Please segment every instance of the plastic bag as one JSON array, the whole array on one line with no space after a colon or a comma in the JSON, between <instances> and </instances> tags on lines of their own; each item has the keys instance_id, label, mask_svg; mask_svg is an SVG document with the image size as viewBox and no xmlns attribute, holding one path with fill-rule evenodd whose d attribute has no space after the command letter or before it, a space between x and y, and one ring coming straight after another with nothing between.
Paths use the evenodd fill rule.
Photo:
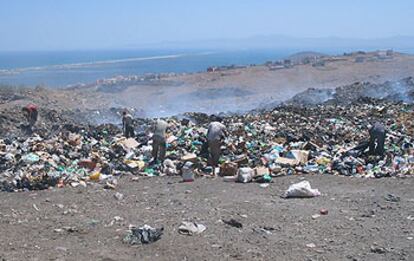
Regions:
<instances>
[{"instance_id":1,"label":"plastic bag","mask_svg":"<svg viewBox=\"0 0 414 261\"><path fill-rule=\"evenodd\" d=\"M321 194L318 189L312 189L310 183L307 181L304 181L297 183L290 186L285 192L282 197L287 198L307 198L314 197L322 195Z\"/></svg>"},{"instance_id":2,"label":"plastic bag","mask_svg":"<svg viewBox=\"0 0 414 261\"><path fill-rule=\"evenodd\" d=\"M251 182L253 178L254 173L253 169L249 168L240 168L238 171L237 180L238 182L245 183Z\"/></svg>"}]
</instances>

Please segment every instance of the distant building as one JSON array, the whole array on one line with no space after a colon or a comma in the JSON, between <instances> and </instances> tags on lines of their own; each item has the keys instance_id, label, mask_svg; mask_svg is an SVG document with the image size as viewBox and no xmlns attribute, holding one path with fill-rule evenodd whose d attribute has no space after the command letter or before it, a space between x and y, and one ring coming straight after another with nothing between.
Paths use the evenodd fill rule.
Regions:
<instances>
[{"instance_id":1,"label":"distant building","mask_svg":"<svg viewBox=\"0 0 414 261\"><path fill-rule=\"evenodd\" d=\"M379 59L386 59L387 57L387 51L381 50L380 50L376 52L375 56Z\"/></svg>"},{"instance_id":2,"label":"distant building","mask_svg":"<svg viewBox=\"0 0 414 261\"><path fill-rule=\"evenodd\" d=\"M390 49L386 51L386 55L389 56L393 56L394 53L392 49Z\"/></svg>"},{"instance_id":3,"label":"distant building","mask_svg":"<svg viewBox=\"0 0 414 261\"><path fill-rule=\"evenodd\" d=\"M319 60L315 62L311 65L314 67L324 67L326 63L324 60Z\"/></svg>"},{"instance_id":4,"label":"distant building","mask_svg":"<svg viewBox=\"0 0 414 261\"><path fill-rule=\"evenodd\" d=\"M361 56L359 56L355 58L355 63L363 63L365 60L365 58Z\"/></svg>"},{"instance_id":5,"label":"distant building","mask_svg":"<svg viewBox=\"0 0 414 261\"><path fill-rule=\"evenodd\" d=\"M207 70L207 72L213 72L217 71L217 67L208 67Z\"/></svg>"},{"instance_id":6,"label":"distant building","mask_svg":"<svg viewBox=\"0 0 414 261\"><path fill-rule=\"evenodd\" d=\"M273 66L268 66L268 67L270 71L274 71L283 69L287 68L283 65L271 65Z\"/></svg>"}]
</instances>

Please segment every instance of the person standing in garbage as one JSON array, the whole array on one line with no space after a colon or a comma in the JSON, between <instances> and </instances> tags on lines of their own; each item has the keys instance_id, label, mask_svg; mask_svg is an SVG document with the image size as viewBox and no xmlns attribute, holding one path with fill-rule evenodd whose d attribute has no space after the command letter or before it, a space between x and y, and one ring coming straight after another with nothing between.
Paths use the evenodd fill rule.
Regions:
<instances>
[{"instance_id":1,"label":"person standing in garbage","mask_svg":"<svg viewBox=\"0 0 414 261\"><path fill-rule=\"evenodd\" d=\"M374 155L383 156L384 154L384 146L386 134L386 131L384 125L378 122L377 122L370 128L369 133L370 137L369 144L369 153L370 155Z\"/></svg>"},{"instance_id":2,"label":"person standing in garbage","mask_svg":"<svg viewBox=\"0 0 414 261\"><path fill-rule=\"evenodd\" d=\"M127 110L124 110L123 112L122 121L123 129L123 133L126 138L134 137L134 135L133 118L131 114L129 114Z\"/></svg>"},{"instance_id":3,"label":"person standing in garbage","mask_svg":"<svg viewBox=\"0 0 414 261\"><path fill-rule=\"evenodd\" d=\"M23 109L22 110L28 123L28 129L31 133L33 131L33 127L37 121L38 117L38 109L36 105L32 104L28 104L27 106L23 107Z\"/></svg>"},{"instance_id":4,"label":"person standing in garbage","mask_svg":"<svg viewBox=\"0 0 414 261\"><path fill-rule=\"evenodd\" d=\"M218 166L218 164L221 154L221 150L222 140L226 137L228 136L227 130L225 125L221 123L222 119L217 117L216 121L211 122L208 127L208 131L207 136L208 144L210 155L210 164L214 167Z\"/></svg>"},{"instance_id":5,"label":"person standing in garbage","mask_svg":"<svg viewBox=\"0 0 414 261\"><path fill-rule=\"evenodd\" d=\"M152 151L153 161L154 163L158 161L163 162L165 158L166 152L166 132L168 127L168 123L163 120L159 119L155 122L154 127L154 131L152 147Z\"/></svg>"}]
</instances>

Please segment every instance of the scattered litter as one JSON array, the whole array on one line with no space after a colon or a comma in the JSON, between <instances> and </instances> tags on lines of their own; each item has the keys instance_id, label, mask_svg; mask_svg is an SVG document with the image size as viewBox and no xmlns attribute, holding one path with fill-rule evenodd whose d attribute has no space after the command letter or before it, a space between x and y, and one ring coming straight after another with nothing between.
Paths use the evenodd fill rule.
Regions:
<instances>
[{"instance_id":1,"label":"scattered litter","mask_svg":"<svg viewBox=\"0 0 414 261\"><path fill-rule=\"evenodd\" d=\"M372 253L381 254L385 254L387 252L385 248L379 246L373 245L375 246L371 246L371 251Z\"/></svg>"},{"instance_id":2,"label":"scattered litter","mask_svg":"<svg viewBox=\"0 0 414 261\"><path fill-rule=\"evenodd\" d=\"M266 235L270 235L273 233L271 232L275 230L275 229L271 227L258 227L260 228L255 228L252 230Z\"/></svg>"},{"instance_id":3,"label":"scattered litter","mask_svg":"<svg viewBox=\"0 0 414 261\"><path fill-rule=\"evenodd\" d=\"M129 230L126 236L124 237L123 242L126 243L133 245L138 244L147 244L155 242L159 240L163 234L164 229L163 227L159 228L154 228L148 225L144 225L144 226L137 228L133 226L130 226Z\"/></svg>"},{"instance_id":4,"label":"scattered litter","mask_svg":"<svg viewBox=\"0 0 414 261\"><path fill-rule=\"evenodd\" d=\"M313 216L312 214L312 219L316 219L320 217L322 215L318 214L314 214Z\"/></svg>"},{"instance_id":5,"label":"scattered litter","mask_svg":"<svg viewBox=\"0 0 414 261\"><path fill-rule=\"evenodd\" d=\"M282 196L282 197L287 198L307 198L314 197L322 195L321 194L318 189L312 189L310 183L307 181L301 181L301 182L291 185L288 189Z\"/></svg>"},{"instance_id":6,"label":"scattered litter","mask_svg":"<svg viewBox=\"0 0 414 261\"><path fill-rule=\"evenodd\" d=\"M184 164L184 165L182 169L182 177L184 182L190 182L194 181L194 173L193 168L194 164L192 162L188 161Z\"/></svg>"},{"instance_id":7,"label":"scattered litter","mask_svg":"<svg viewBox=\"0 0 414 261\"><path fill-rule=\"evenodd\" d=\"M193 236L192 235L200 234L206 230L206 228L204 225L195 223L193 222L189 222L183 221L179 228L178 227L178 232L181 234Z\"/></svg>"},{"instance_id":8,"label":"scattered litter","mask_svg":"<svg viewBox=\"0 0 414 261\"><path fill-rule=\"evenodd\" d=\"M33 208L37 211L39 212L41 210L34 204L33 203Z\"/></svg>"},{"instance_id":9,"label":"scattered litter","mask_svg":"<svg viewBox=\"0 0 414 261\"><path fill-rule=\"evenodd\" d=\"M122 193L116 192L114 195L115 198L120 201L123 200L124 196Z\"/></svg>"},{"instance_id":10,"label":"scattered litter","mask_svg":"<svg viewBox=\"0 0 414 261\"><path fill-rule=\"evenodd\" d=\"M241 228L243 227L242 223L234 219L229 219L231 220L221 220L226 224L232 226L232 227Z\"/></svg>"},{"instance_id":11,"label":"scattered litter","mask_svg":"<svg viewBox=\"0 0 414 261\"><path fill-rule=\"evenodd\" d=\"M393 202L395 203L400 201L400 197L393 194L389 194L391 193L387 194L384 198L385 200L389 202Z\"/></svg>"},{"instance_id":12,"label":"scattered litter","mask_svg":"<svg viewBox=\"0 0 414 261\"><path fill-rule=\"evenodd\" d=\"M322 208L321 208L319 212L320 212L321 215L328 215L328 209Z\"/></svg>"},{"instance_id":13,"label":"scattered litter","mask_svg":"<svg viewBox=\"0 0 414 261\"><path fill-rule=\"evenodd\" d=\"M237 175L237 181L241 183L247 183L252 181L254 173L253 169L249 168L240 168Z\"/></svg>"}]
</instances>

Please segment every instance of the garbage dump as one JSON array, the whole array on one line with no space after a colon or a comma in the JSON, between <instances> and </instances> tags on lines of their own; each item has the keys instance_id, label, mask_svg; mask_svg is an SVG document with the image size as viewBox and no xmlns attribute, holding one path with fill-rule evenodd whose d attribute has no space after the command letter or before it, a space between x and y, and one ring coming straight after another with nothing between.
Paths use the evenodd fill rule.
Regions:
<instances>
[{"instance_id":1,"label":"garbage dump","mask_svg":"<svg viewBox=\"0 0 414 261\"><path fill-rule=\"evenodd\" d=\"M84 187L91 183L101 183L108 189L116 189L117 179L123 175L159 176L168 175L183 175L183 180L188 182L202 176L213 177L219 175L230 181L268 183L274 181L275 177L287 175L318 174L340 175L357 177L376 178L413 175L414 158L413 137L414 125L414 117L413 105L392 99L361 98L359 84L346 87L349 101L335 102L329 101L305 107L300 104L281 105L269 110L254 111L238 115L222 115L224 125L228 128L229 135L222 143L222 152L218 169L208 165L209 152L206 143L207 126L213 117L200 113L189 113L181 116L167 118L169 125L166 141L166 158L164 162L155 162L151 160L152 140L151 127L155 120L150 119L135 119L135 137L127 139L122 134L120 126L109 124L97 126L71 122L58 127L35 131L31 136L1 136L0 143L0 191L39 190L51 187L80 186ZM381 122L387 129L384 156L370 155L362 144L366 143L369 137L368 128L376 122ZM1 122L1 128L5 128Z\"/></svg>"}]
</instances>

